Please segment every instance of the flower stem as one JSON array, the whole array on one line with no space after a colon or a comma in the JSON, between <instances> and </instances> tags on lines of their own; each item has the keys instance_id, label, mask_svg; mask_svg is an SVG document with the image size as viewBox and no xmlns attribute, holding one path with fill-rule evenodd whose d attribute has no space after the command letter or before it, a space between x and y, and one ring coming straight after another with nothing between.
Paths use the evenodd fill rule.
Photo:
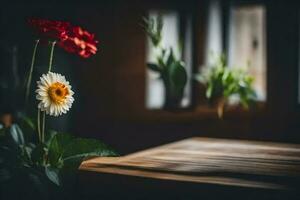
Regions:
<instances>
[{"instance_id":1,"label":"flower stem","mask_svg":"<svg viewBox=\"0 0 300 200\"><path fill-rule=\"evenodd\" d=\"M48 72L50 72L52 68L53 56L54 49L56 42L57 41L53 41L51 45L50 58L49 63L49 67Z\"/></svg>"},{"instance_id":2,"label":"flower stem","mask_svg":"<svg viewBox=\"0 0 300 200\"><path fill-rule=\"evenodd\" d=\"M42 123L42 141L44 144L45 140L45 120L46 118L45 111L43 112Z\"/></svg>"},{"instance_id":3,"label":"flower stem","mask_svg":"<svg viewBox=\"0 0 300 200\"><path fill-rule=\"evenodd\" d=\"M39 142L41 142L42 138L41 137L41 133L40 118L40 109L38 109L37 118L37 126L38 132Z\"/></svg>"},{"instance_id":4,"label":"flower stem","mask_svg":"<svg viewBox=\"0 0 300 200\"><path fill-rule=\"evenodd\" d=\"M27 81L25 95L25 110L27 107L30 91L32 79L32 75L35 61L36 55L37 47L39 43L39 38L37 41L36 39L35 45L33 51L31 63L30 69Z\"/></svg>"}]
</instances>

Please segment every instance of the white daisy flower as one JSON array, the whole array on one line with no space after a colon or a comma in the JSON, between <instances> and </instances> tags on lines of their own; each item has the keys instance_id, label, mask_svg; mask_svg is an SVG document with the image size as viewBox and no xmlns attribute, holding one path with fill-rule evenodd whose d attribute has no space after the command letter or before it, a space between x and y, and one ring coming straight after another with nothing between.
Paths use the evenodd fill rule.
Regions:
<instances>
[{"instance_id":1,"label":"white daisy flower","mask_svg":"<svg viewBox=\"0 0 300 200\"><path fill-rule=\"evenodd\" d=\"M74 100L73 96L74 92L71 89L71 87L68 81L66 81L65 76L61 76L63 75L56 73L50 72L41 76L40 81L37 81L37 84L38 88L36 91L37 94L36 97L40 102L38 105L38 107L41 111L45 111L47 115L54 116L58 116L62 114L62 113L66 113L71 107Z\"/></svg>"}]
</instances>

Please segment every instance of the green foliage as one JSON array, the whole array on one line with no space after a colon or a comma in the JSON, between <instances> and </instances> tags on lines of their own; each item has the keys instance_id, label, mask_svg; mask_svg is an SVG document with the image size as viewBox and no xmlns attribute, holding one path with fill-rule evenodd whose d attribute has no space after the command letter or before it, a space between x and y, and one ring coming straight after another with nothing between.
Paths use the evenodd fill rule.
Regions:
<instances>
[{"instance_id":1,"label":"green foliage","mask_svg":"<svg viewBox=\"0 0 300 200\"><path fill-rule=\"evenodd\" d=\"M50 164L57 167L62 167L63 165L62 154L63 154L66 147L70 144L73 139L73 138L71 135L67 134L57 134L51 139L49 147L49 154L48 156Z\"/></svg>"},{"instance_id":2,"label":"green foliage","mask_svg":"<svg viewBox=\"0 0 300 200\"><path fill-rule=\"evenodd\" d=\"M143 19L144 23L143 27L151 40L151 41L155 47L157 47L161 41L162 36L161 34L163 26L162 16L160 15L158 15L157 18L152 18L148 19L144 17Z\"/></svg>"},{"instance_id":3,"label":"green foliage","mask_svg":"<svg viewBox=\"0 0 300 200\"><path fill-rule=\"evenodd\" d=\"M19 112L16 119L16 125L17 123L23 133L24 139L26 141L33 141L35 142L36 127L35 122L33 119L33 118L30 117L21 112Z\"/></svg>"},{"instance_id":4,"label":"green foliage","mask_svg":"<svg viewBox=\"0 0 300 200\"><path fill-rule=\"evenodd\" d=\"M32 155L30 155L32 163L34 163L36 165L43 165L45 161L45 157L47 152L47 149L45 145L41 143L37 145L32 149L31 154Z\"/></svg>"},{"instance_id":5,"label":"green foliage","mask_svg":"<svg viewBox=\"0 0 300 200\"><path fill-rule=\"evenodd\" d=\"M160 74L160 77L163 81L165 86L166 92L166 104L173 103L177 104L182 98L185 86L187 82L187 74L186 70L184 66L184 62L177 58L175 56L172 48L166 49L161 47L161 40L162 36L161 32L163 25L161 14L156 18L149 18L151 19L144 18L144 22L145 24L144 28L152 42L153 46L159 50L160 52L156 59L156 63L148 63L147 65L149 69L156 72Z\"/></svg>"},{"instance_id":6,"label":"green foliage","mask_svg":"<svg viewBox=\"0 0 300 200\"><path fill-rule=\"evenodd\" d=\"M13 124L13 126L12 124L10 128L9 126L9 131L10 135L14 142L18 145L24 145L25 141L24 139L24 135L22 131L18 125L17 124Z\"/></svg>"},{"instance_id":7,"label":"green foliage","mask_svg":"<svg viewBox=\"0 0 300 200\"><path fill-rule=\"evenodd\" d=\"M46 166L45 169L45 173L46 175L49 179L51 181L55 184L58 185L60 185L60 183L59 170L58 168L54 168L50 166Z\"/></svg>"},{"instance_id":8,"label":"green foliage","mask_svg":"<svg viewBox=\"0 0 300 200\"><path fill-rule=\"evenodd\" d=\"M81 162L85 159L95 156L117 156L114 150L97 140L91 139L75 138L75 137L65 133L60 133L53 131L48 132L45 143L34 144L29 141L24 140L25 137L23 132L17 124L13 124L11 127L1 129L0 142L0 183L1 185L5 184L8 191L16 190L15 184L21 182L29 182L32 190L40 191L41 196L48 195L48 189L56 185L56 187L60 186L63 181L64 173L68 173L71 171L77 170ZM26 192L29 190L26 186Z\"/></svg>"},{"instance_id":9,"label":"green foliage","mask_svg":"<svg viewBox=\"0 0 300 200\"><path fill-rule=\"evenodd\" d=\"M162 76L166 85L166 87L170 93L171 96L174 97L182 97L184 88L186 84L187 80L187 75L184 67L182 62L174 60L173 59L170 63L169 67L165 68L165 72L162 75Z\"/></svg>"},{"instance_id":10,"label":"green foliage","mask_svg":"<svg viewBox=\"0 0 300 200\"><path fill-rule=\"evenodd\" d=\"M51 130L45 131L45 118L41 121L41 109L39 109L37 125L35 122L36 118L34 120L26 115L30 110L35 110L37 108L31 109L29 100L32 96L31 85L33 72L38 70L34 69L37 49L39 38L35 44L29 73L23 88L18 77L14 80L10 81L5 79L2 85L0 83L0 90L4 95L4 111L12 115L16 110L16 116L12 117L15 124L10 125L10 119L6 120L5 127L0 123L0 193L1 199L66 199L62 194L66 191L66 185L71 189L72 182L65 181L67 175L75 178L74 173L78 168L83 160L93 156L116 156L117 154L110 148L97 140L77 138L68 134ZM156 31L151 33L154 41L159 44L160 38L160 33L162 28L162 24L158 19L158 24L153 24L150 26L155 27ZM51 51L48 71L51 72L53 53L55 42L51 42ZM67 199L71 199L71 193L67 193Z\"/></svg>"},{"instance_id":11,"label":"green foliage","mask_svg":"<svg viewBox=\"0 0 300 200\"><path fill-rule=\"evenodd\" d=\"M225 98L226 100L233 95L237 95L239 97L239 101L244 107L248 108L249 104L255 101L256 97L256 94L252 86L254 79L252 76L248 75L247 71L243 69L239 69L226 66L226 61L224 56L220 56L215 65L207 68L201 74L196 77L196 79L207 86L206 93L206 97L210 100L214 100L220 98Z\"/></svg>"},{"instance_id":12,"label":"green foliage","mask_svg":"<svg viewBox=\"0 0 300 200\"><path fill-rule=\"evenodd\" d=\"M103 156L117 156L117 154L105 144L97 140L91 139L79 138L75 138L77 139L72 140L66 147L62 153L62 158L65 162L74 161L72 162L73 164L75 160L77 162L80 164L82 160L83 159L88 157Z\"/></svg>"},{"instance_id":13,"label":"green foliage","mask_svg":"<svg viewBox=\"0 0 300 200\"><path fill-rule=\"evenodd\" d=\"M162 70L159 65L151 63L147 63L148 68L156 72L161 72Z\"/></svg>"},{"instance_id":14,"label":"green foliage","mask_svg":"<svg viewBox=\"0 0 300 200\"><path fill-rule=\"evenodd\" d=\"M35 123L34 125L33 119L30 118L30 117L23 115L22 118L23 122L23 126L27 126L28 128L33 130L34 132L36 130Z\"/></svg>"}]
</instances>

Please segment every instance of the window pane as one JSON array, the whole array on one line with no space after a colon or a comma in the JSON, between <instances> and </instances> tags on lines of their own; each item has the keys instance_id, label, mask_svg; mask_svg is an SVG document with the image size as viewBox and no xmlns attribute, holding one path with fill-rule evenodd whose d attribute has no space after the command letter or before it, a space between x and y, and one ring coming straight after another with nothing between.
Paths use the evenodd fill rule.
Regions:
<instances>
[{"instance_id":1,"label":"window pane","mask_svg":"<svg viewBox=\"0 0 300 200\"><path fill-rule=\"evenodd\" d=\"M266 46L265 29L266 25L265 14L265 10L263 6L256 5L258 6L241 6L233 7L231 10L230 22L229 27L229 66L239 67L248 66L249 73L254 76L255 80L253 85L257 94L258 100L266 101Z\"/></svg>"},{"instance_id":2,"label":"window pane","mask_svg":"<svg viewBox=\"0 0 300 200\"><path fill-rule=\"evenodd\" d=\"M191 77L192 69L192 38L191 19L187 17L184 29L185 31L183 38L181 38L180 31L180 20L178 12L166 11L162 12L156 11L149 12L149 17L152 18L152 17L156 18L160 12L162 16L163 22L162 39L161 46L164 48L168 48L172 47L174 54L177 58L181 58L185 61L188 77ZM151 70L147 69L146 92L146 107L150 109L158 109L163 107L165 99L165 93L164 86L162 81L159 77L158 73ZM147 62L156 63L157 54L159 53L153 46L149 38L147 44ZM190 105L191 97L191 86L190 79L185 88L184 95L181 104L182 108ZM180 45L180 41L183 41L183 51L181 55L179 44Z\"/></svg>"},{"instance_id":3,"label":"window pane","mask_svg":"<svg viewBox=\"0 0 300 200\"><path fill-rule=\"evenodd\" d=\"M222 42L222 29L221 10L220 1L218 0L212 0L209 5L209 9L207 25L207 32L206 49L205 62L205 66L213 66L215 62L215 56L212 55L220 55L223 53Z\"/></svg>"}]
</instances>

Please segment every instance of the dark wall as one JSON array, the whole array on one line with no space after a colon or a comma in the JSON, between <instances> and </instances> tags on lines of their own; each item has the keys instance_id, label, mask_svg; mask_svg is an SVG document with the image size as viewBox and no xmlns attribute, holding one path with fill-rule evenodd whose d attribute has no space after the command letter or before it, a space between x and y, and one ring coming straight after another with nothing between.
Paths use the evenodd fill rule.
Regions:
<instances>
[{"instance_id":1,"label":"dark wall","mask_svg":"<svg viewBox=\"0 0 300 200\"><path fill-rule=\"evenodd\" d=\"M61 127L78 135L98 138L113 146L122 154L192 136L199 136L233 138L300 142L299 107L297 103L298 67L298 27L299 21L298 4L294 4L283 1L254 1L265 4L267 11L267 28L268 100L257 109L249 112L239 109L231 109L225 112L224 120L217 119L216 111L199 104L194 94L194 106L190 109L173 112L154 110L146 110L145 105L145 61L146 37L140 25L142 16L151 8L175 9L181 12L189 12L193 14L195 43L194 54L195 58L194 65L198 66L203 60L203 46L205 39L205 15L207 11L207 1L186 0L182 1L116 1L109 1L78 3L60 3L56 2L40 3L12 3L7 8L1 7L1 26L8 27L1 31L1 40L12 41L20 46L20 65L24 65L24 72L29 64L34 38L24 23L26 17L32 16L71 21L95 33L99 41L99 52L90 59L81 59L57 49L54 64L57 72L66 74L75 89L76 95L76 102ZM200 92L195 82L195 93ZM5 71L6 66L1 65L1 72ZM44 53L46 59L47 48ZM43 53L40 59L43 60Z\"/></svg>"}]
</instances>

